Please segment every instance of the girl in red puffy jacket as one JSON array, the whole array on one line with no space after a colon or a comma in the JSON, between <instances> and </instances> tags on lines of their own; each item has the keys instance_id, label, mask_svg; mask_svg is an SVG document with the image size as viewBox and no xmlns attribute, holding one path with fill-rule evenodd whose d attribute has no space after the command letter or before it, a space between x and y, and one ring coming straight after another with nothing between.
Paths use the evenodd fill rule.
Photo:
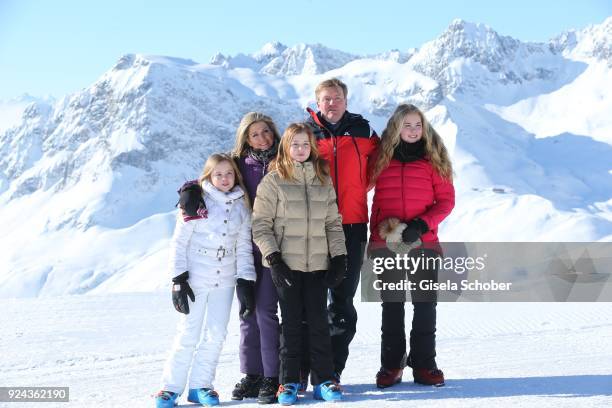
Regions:
<instances>
[{"instance_id":1,"label":"girl in red puffy jacket","mask_svg":"<svg viewBox=\"0 0 612 408\"><path fill-rule=\"evenodd\" d=\"M437 256L438 226L449 214L454 206L455 195L452 180L452 168L448 153L441 138L430 125L421 111L411 103L397 106L382 135L371 177L375 187L370 226L371 232L369 248L371 257L386 256L395 257L396 253L407 253L411 256ZM382 301L381 369L376 376L377 387L384 388L400 383L405 365L412 367L415 382L430 385L444 385L443 372L437 368L435 358L436 304L435 294L412 292L413 316L409 353L406 354L406 337L404 323L404 303L406 299L404 292L396 293L385 291L381 293ZM407 278L418 283L422 279L437 279L437 270L422 268L416 271L394 270L385 271L381 277L383 281Z\"/></svg>"}]
</instances>

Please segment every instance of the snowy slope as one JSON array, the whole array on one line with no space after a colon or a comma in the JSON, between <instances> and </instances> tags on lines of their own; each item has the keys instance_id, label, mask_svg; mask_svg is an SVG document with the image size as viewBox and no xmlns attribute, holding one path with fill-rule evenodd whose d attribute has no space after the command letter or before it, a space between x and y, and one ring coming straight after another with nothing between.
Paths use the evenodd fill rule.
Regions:
<instances>
[{"instance_id":1,"label":"snowy slope","mask_svg":"<svg viewBox=\"0 0 612 408\"><path fill-rule=\"evenodd\" d=\"M372 303L358 303L358 329L342 379L345 399L341 406L360 408L379 407L571 407L604 407L612 405L612 324L609 319L612 309L611 303L532 303L510 304L441 303L438 307L437 360L446 377L446 386L439 389L412 384L409 371L404 374L404 383L383 391L374 387L374 377L379 366L380 340L380 305ZM172 342L178 317L171 304L168 292L148 294L127 294L92 296L66 296L42 299L0 299L0 324L5 329L0 332L2 386L48 385L70 387L70 404L45 404L54 407L107 407L119 404L131 408L154 407L153 395L158 389L164 362ZM239 322L234 308L214 384L224 406L256 407L253 400L230 402L231 390L241 376L237 356L239 341ZM330 406L313 400L309 390L297 405ZM194 407L181 399L181 407ZM24 403L18 406L33 407L40 405Z\"/></svg>"},{"instance_id":2,"label":"snowy slope","mask_svg":"<svg viewBox=\"0 0 612 408\"><path fill-rule=\"evenodd\" d=\"M550 44L551 49L565 58L581 63L584 67L581 73L571 82L552 91L524 99L508 106L488 106L490 110L499 114L502 118L518 124L538 137L547 137L569 132L579 136L586 136L608 144L612 144L612 129L609 118L612 107L612 102L608 96L612 91L612 75L610 69L612 65L612 16L599 25L591 26L579 31L571 30L553 39Z\"/></svg>"},{"instance_id":3,"label":"snowy slope","mask_svg":"<svg viewBox=\"0 0 612 408\"><path fill-rule=\"evenodd\" d=\"M303 107L314 104L314 88L321 80L337 75L349 85L349 111L363 113L380 133L397 103L412 102L422 108L443 137L454 162L457 207L441 228L441 238L450 241L612 241L612 122L610 115L610 18L601 24L565 33L547 43L525 43L499 34L486 25L454 20L440 36L417 49L384 52L368 57L354 56L317 45L269 43L254 55L216 56L210 65L172 57L127 54L90 86L51 105L31 104L19 122L0 134L0 244L5 255L0 258L0 297L153 290L165 285L168 240L173 230L176 188L185 180L197 177L208 154L232 148L236 126L243 114L254 109L271 115L282 129L290 122L305 119Z\"/></svg>"}]
</instances>

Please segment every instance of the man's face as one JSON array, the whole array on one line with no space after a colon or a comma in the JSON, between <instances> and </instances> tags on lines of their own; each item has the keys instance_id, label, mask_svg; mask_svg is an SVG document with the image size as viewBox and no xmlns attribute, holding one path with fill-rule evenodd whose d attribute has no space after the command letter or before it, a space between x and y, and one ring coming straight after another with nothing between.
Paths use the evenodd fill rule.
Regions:
<instances>
[{"instance_id":1,"label":"man's face","mask_svg":"<svg viewBox=\"0 0 612 408\"><path fill-rule=\"evenodd\" d=\"M342 117L346 111L347 103L341 87L331 87L329 88L323 88L318 96L317 106L324 118L331 123L337 123Z\"/></svg>"}]
</instances>

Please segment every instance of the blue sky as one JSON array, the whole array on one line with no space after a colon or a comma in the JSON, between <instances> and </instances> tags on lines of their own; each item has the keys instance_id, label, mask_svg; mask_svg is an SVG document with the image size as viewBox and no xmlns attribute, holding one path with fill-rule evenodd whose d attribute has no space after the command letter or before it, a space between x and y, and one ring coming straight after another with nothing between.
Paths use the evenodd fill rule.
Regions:
<instances>
[{"instance_id":1,"label":"blue sky","mask_svg":"<svg viewBox=\"0 0 612 408\"><path fill-rule=\"evenodd\" d=\"M0 0L0 99L8 99L26 92L34 96L53 95L57 97L89 85L113 64L124 53L137 53L167 55L186 58L205 63L218 51L227 54L255 52L266 42L277 40L289 46L301 42L318 43L348 52L362 54L417 47L439 35L455 17L487 24L500 33L525 41L544 41L565 30L599 23L612 14L612 1L606 0L565 1L511 0L500 4L490 1L468 1L469 6L456 1L409 1L285 0L235 1L185 0L178 1L142 0L75 1L71 0Z\"/></svg>"}]
</instances>

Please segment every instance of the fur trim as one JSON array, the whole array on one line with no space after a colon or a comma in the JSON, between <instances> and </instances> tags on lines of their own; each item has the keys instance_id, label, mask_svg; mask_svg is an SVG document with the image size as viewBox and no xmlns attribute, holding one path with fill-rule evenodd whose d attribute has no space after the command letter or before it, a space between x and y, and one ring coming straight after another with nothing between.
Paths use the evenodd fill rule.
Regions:
<instances>
[{"instance_id":1,"label":"fur trim","mask_svg":"<svg viewBox=\"0 0 612 408\"><path fill-rule=\"evenodd\" d=\"M389 235L393 233L396 228L400 225L400 220L397 218L388 218L384 220L379 224L379 234L382 238L386 240ZM402 230L399 233L401 241L401 232L406 226L405 224L401 224L405 227L400 229Z\"/></svg>"},{"instance_id":2,"label":"fur trim","mask_svg":"<svg viewBox=\"0 0 612 408\"><path fill-rule=\"evenodd\" d=\"M387 246L392 252L399 254L407 254L413 249L419 247L422 243L420 239L413 243L407 244L402 241L402 232L407 228L406 224L401 222L398 218L389 218L382 221L379 225L379 233L382 238L385 239Z\"/></svg>"}]
</instances>

